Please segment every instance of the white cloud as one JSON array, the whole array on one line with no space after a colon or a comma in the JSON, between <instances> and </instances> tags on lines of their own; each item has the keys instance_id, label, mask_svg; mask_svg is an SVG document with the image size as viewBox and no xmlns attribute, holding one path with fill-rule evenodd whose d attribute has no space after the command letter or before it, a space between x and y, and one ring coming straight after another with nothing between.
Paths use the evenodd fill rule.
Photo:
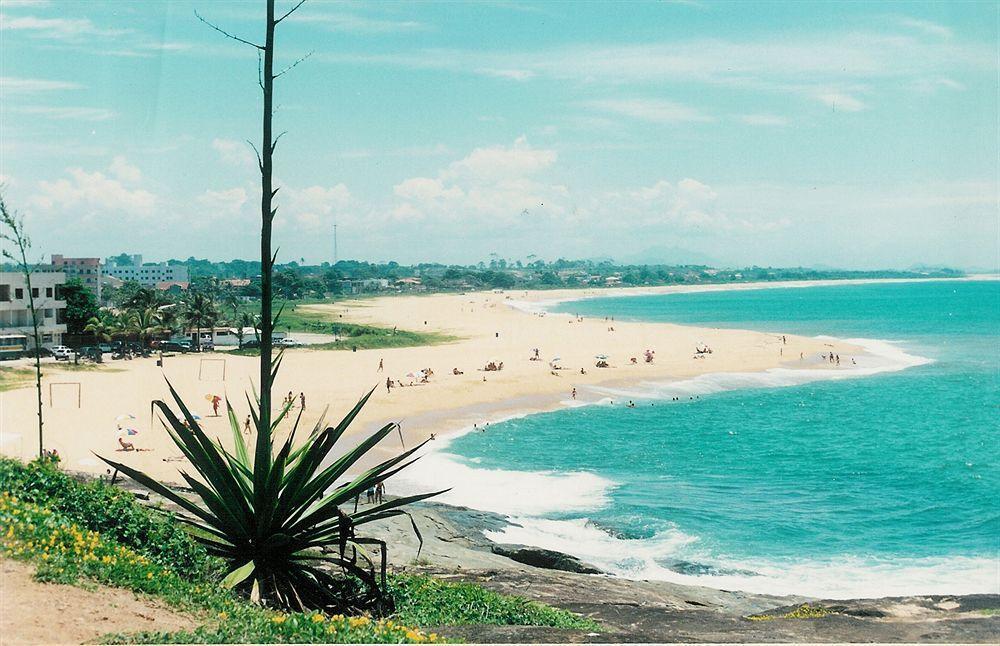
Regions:
<instances>
[{"instance_id":1,"label":"white cloud","mask_svg":"<svg viewBox=\"0 0 1000 646\"><path fill-rule=\"evenodd\" d=\"M816 95L816 99L834 109L834 111L851 112L858 112L863 110L867 107L865 103L855 97L845 93L830 91L832 92L822 92Z\"/></svg>"},{"instance_id":2,"label":"white cloud","mask_svg":"<svg viewBox=\"0 0 1000 646\"><path fill-rule=\"evenodd\" d=\"M526 210L533 218L565 213L566 188L537 178L554 164L558 156L554 150L533 148L522 135L509 146L500 145L476 148L465 157L450 164L441 170L436 177L415 177L404 180L394 187L394 194L399 200L389 211L396 220L412 220L437 217L447 220L462 218L476 219L489 226L501 225L520 217Z\"/></svg>"},{"instance_id":3,"label":"white cloud","mask_svg":"<svg viewBox=\"0 0 1000 646\"><path fill-rule=\"evenodd\" d=\"M940 24L925 20L907 17L899 20L900 24L906 27L920 31L926 34L942 38L951 38L953 35L953 29Z\"/></svg>"},{"instance_id":4,"label":"white cloud","mask_svg":"<svg viewBox=\"0 0 1000 646\"><path fill-rule=\"evenodd\" d=\"M370 18L360 15L340 12L334 13L319 13L297 12L289 16L289 21L307 24L314 24L330 31L377 34L420 31L427 29L427 25L417 21L405 20L391 20Z\"/></svg>"},{"instance_id":5,"label":"white cloud","mask_svg":"<svg viewBox=\"0 0 1000 646\"><path fill-rule=\"evenodd\" d=\"M101 108L75 106L17 106L8 108L9 112L43 117L55 120L100 121L110 120L116 117L117 113L109 109Z\"/></svg>"},{"instance_id":6,"label":"white cloud","mask_svg":"<svg viewBox=\"0 0 1000 646\"><path fill-rule=\"evenodd\" d=\"M476 71L480 74L519 81L524 81L535 77L536 75L533 71L521 69L498 69L484 68Z\"/></svg>"},{"instance_id":7,"label":"white cloud","mask_svg":"<svg viewBox=\"0 0 1000 646\"><path fill-rule=\"evenodd\" d=\"M713 119L693 108L672 101L656 99L604 99L587 102L587 106L600 110L655 123L704 122Z\"/></svg>"},{"instance_id":8,"label":"white cloud","mask_svg":"<svg viewBox=\"0 0 1000 646\"><path fill-rule=\"evenodd\" d=\"M288 220L292 221L309 232L323 231L329 228L336 219L351 216L351 209L355 204L353 196L346 185L340 183L329 187L316 185L300 189L285 186L279 194L284 196L278 211Z\"/></svg>"},{"instance_id":9,"label":"white cloud","mask_svg":"<svg viewBox=\"0 0 1000 646\"><path fill-rule=\"evenodd\" d=\"M46 18L31 16L8 16L0 14L0 31L23 31L39 37L45 37L60 40L69 40L78 41L84 37L94 36L103 37L114 37L128 33L127 30L101 28L88 19Z\"/></svg>"},{"instance_id":10,"label":"white cloud","mask_svg":"<svg viewBox=\"0 0 1000 646\"><path fill-rule=\"evenodd\" d=\"M38 208L49 211L60 210L86 216L92 215L111 216L119 212L142 216L150 215L157 201L156 197L147 190L139 188L129 189L122 181L108 176L100 171L88 172L79 168L71 168L67 170L69 177L51 181L38 181L39 192L31 198L30 202Z\"/></svg>"},{"instance_id":11,"label":"white cloud","mask_svg":"<svg viewBox=\"0 0 1000 646\"><path fill-rule=\"evenodd\" d=\"M911 88L915 91L922 94L931 94L941 89L959 91L966 89L962 83L946 77L937 77L935 78L921 78L914 80L911 84Z\"/></svg>"},{"instance_id":12,"label":"white cloud","mask_svg":"<svg viewBox=\"0 0 1000 646\"><path fill-rule=\"evenodd\" d=\"M747 114L738 116L740 121L749 125L760 126L784 126L788 124L787 118L781 116L769 114Z\"/></svg>"},{"instance_id":13,"label":"white cloud","mask_svg":"<svg viewBox=\"0 0 1000 646\"><path fill-rule=\"evenodd\" d=\"M119 155L113 158L112 162L109 169L116 178L127 183L138 183L142 178L142 173L138 168L128 163L124 156Z\"/></svg>"},{"instance_id":14,"label":"white cloud","mask_svg":"<svg viewBox=\"0 0 1000 646\"><path fill-rule=\"evenodd\" d=\"M80 89L84 86L75 83L63 81L57 81L42 79L11 77L0 77L0 94L8 96L14 94L28 94L41 92L67 90Z\"/></svg>"},{"instance_id":15,"label":"white cloud","mask_svg":"<svg viewBox=\"0 0 1000 646\"><path fill-rule=\"evenodd\" d=\"M217 138L212 141L211 146L219 155L221 160L226 163L235 166L253 166L257 163L254 154L247 143L226 139Z\"/></svg>"},{"instance_id":16,"label":"white cloud","mask_svg":"<svg viewBox=\"0 0 1000 646\"><path fill-rule=\"evenodd\" d=\"M246 189L241 186L229 189L217 190L207 190L197 198L198 202L211 212L208 216L230 216L239 214L246 203L248 198Z\"/></svg>"}]
</instances>

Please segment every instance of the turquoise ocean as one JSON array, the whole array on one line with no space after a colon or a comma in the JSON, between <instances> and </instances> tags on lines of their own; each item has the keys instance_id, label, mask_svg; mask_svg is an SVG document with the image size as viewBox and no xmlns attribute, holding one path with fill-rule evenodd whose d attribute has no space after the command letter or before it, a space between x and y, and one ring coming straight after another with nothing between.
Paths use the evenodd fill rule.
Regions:
<instances>
[{"instance_id":1,"label":"turquoise ocean","mask_svg":"<svg viewBox=\"0 0 1000 646\"><path fill-rule=\"evenodd\" d=\"M640 384L630 391L592 390L580 395L592 403L493 423L487 431L459 434L431 457L429 468L446 469L465 491L462 502L509 515L509 527L486 533L494 541L529 544L567 552L617 575L759 592L837 597L1000 592L1000 281L939 281L781 288L602 298L552 304L552 312L852 339L869 349L855 367L837 371L779 369L760 373L707 375L684 381ZM623 398L636 401L635 409L622 406Z\"/></svg>"}]
</instances>

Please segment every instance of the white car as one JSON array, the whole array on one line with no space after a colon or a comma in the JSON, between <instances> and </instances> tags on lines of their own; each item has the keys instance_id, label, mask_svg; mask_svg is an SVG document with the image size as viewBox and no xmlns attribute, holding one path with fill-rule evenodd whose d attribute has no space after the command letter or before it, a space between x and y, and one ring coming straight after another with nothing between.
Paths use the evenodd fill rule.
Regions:
<instances>
[{"instance_id":1,"label":"white car","mask_svg":"<svg viewBox=\"0 0 1000 646\"><path fill-rule=\"evenodd\" d=\"M286 338L276 340L274 344L284 347L298 347L303 345L300 341L290 338L286 337Z\"/></svg>"},{"instance_id":2,"label":"white car","mask_svg":"<svg viewBox=\"0 0 1000 646\"><path fill-rule=\"evenodd\" d=\"M51 350L53 357L57 360L68 360L72 357L74 353L72 349L66 346L58 345L60 346L53 346Z\"/></svg>"}]
</instances>

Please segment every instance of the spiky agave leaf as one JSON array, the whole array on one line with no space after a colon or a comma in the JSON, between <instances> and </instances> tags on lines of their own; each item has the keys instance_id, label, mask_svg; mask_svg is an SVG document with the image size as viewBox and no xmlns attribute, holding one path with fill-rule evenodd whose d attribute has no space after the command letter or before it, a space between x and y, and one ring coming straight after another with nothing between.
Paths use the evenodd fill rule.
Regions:
<instances>
[{"instance_id":1,"label":"spiky agave leaf","mask_svg":"<svg viewBox=\"0 0 1000 646\"><path fill-rule=\"evenodd\" d=\"M323 428L319 422L299 447L292 449L301 415L300 411L287 437L275 447L273 436L277 423L262 429L260 417L251 405L251 418L256 427L255 447L252 456L228 400L227 413L234 446L232 451L207 435L168 380L168 386L179 417L165 401L154 402L172 439L197 473L180 473L197 498L195 502L134 468L105 458L100 459L183 508L182 520L200 531L193 534L212 554L224 558L231 567L222 584L247 591L254 598L262 598L292 609L352 607L350 603L336 597L337 582L327 569L333 567L360 580L367 591L354 603L381 603L384 599L386 548L376 539L355 535L358 526L407 513L404 506L438 495L443 491L404 497L349 515L340 507L349 505L361 493L411 465L423 443L365 470L346 482L340 482L370 450L396 428L394 424L385 425L338 458L326 464L337 443L371 397L373 390L364 395L336 426ZM364 549L364 545L381 545L381 558L378 567ZM410 517L415 534L422 546L422 536ZM279 421L289 414L288 404L277 417ZM273 364L275 372L280 363L280 354Z\"/></svg>"}]
</instances>

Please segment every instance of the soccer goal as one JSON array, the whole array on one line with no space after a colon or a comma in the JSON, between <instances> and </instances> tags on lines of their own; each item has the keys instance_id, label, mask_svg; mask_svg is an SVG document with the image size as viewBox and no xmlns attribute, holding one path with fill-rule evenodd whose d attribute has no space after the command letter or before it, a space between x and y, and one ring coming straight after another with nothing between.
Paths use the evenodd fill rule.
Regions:
<instances>
[{"instance_id":1,"label":"soccer goal","mask_svg":"<svg viewBox=\"0 0 1000 646\"><path fill-rule=\"evenodd\" d=\"M49 391L50 407L55 407L55 402L68 402L71 407L74 400L77 408L80 408L82 403L82 390L80 382L49 382ZM58 394L58 399L54 396Z\"/></svg>"},{"instance_id":2,"label":"soccer goal","mask_svg":"<svg viewBox=\"0 0 1000 646\"><path fill-rule=\"evenodd\" d=\"M226 358L200 358L198 380L222 381L226 380Z\"/></svg>"}]
</instances>

